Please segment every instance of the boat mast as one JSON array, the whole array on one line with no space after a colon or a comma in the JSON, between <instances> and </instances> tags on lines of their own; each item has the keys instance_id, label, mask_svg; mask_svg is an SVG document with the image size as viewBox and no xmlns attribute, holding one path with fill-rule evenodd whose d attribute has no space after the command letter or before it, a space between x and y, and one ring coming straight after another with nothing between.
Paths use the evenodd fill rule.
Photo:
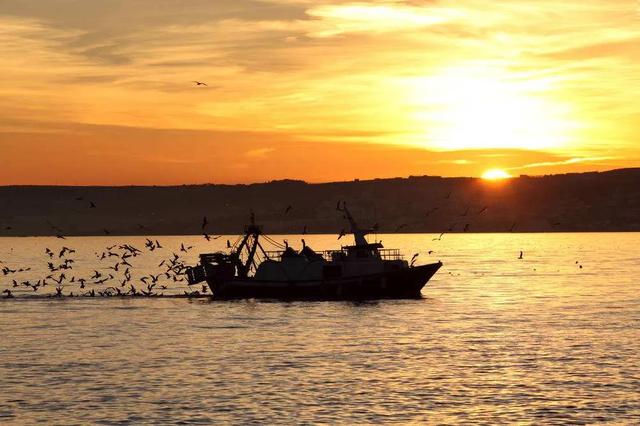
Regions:
<instances>
[{"instance_id":1,"label":"boat mast","mask_svg":"<svg viewBox=\"0 0 640 426\"><path fill-rule=\"evenodd\" d=\"M262 228L255 224L255 216L253 211L250 216L250 224L245 226L245 234L240 244L235 252L237 258L236 265L238 272L238 277L245 278L247 277L252 266L256 269L255 254L259 247L263 255L267 258L266 252L259 242L259 237L262 233ZM241 260L240 256L245 247L247 251L247 258L245 262Z\"/></svg>"},{"instance_id":2,"label":"boat mast","mask_svg":"<svg viewBox=\"0 0 640 426\"><path fill-rule=\"evenodd\" d=\"M343 200L342 205L338 201L337 210L344 213L351 226L351 232L354 236L355 241L356 245L369 245L365 237L371 230L360 229L357 224L347 207L345 202Z\"/></svg>"}]
</instances>

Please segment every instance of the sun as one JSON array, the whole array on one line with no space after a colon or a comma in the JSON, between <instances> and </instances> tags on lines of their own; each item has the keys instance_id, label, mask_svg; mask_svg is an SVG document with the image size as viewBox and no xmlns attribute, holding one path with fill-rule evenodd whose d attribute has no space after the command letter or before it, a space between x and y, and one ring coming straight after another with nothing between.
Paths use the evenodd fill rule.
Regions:
<instances>
[{"instance_id":1,"label":"sun","mask_svg":"<svg viewBox=\"0 0 640 426\"><path fill-rule=\"evenodd\" d=\"M510 174L505 171L501 169L497 169L493 168L495 169L490 169L486 171L482 174L482 178L486 180L498 180L507 179L512 177Z\"/></svg>"}]
</instances>

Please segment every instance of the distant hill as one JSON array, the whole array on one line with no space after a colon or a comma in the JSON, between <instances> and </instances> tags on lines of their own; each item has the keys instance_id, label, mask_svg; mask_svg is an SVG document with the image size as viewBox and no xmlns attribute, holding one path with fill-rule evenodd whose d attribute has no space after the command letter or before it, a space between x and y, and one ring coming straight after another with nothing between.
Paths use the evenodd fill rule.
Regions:
<instances>
[{"instance_id":1,"label":"distant hill","mask_svg":"<svg viewBox=\"0 0 640 426\"><path fill-rule=\"evenodd\" d=\"M203 215L208 218L208 232L212 234L238 234L247 220L251 210L267 233L301 233L305 227L309 233L336 233L347 225L335 208L338 200L345 200L362 226L379 225L379 232L490 232L603 231L640 231L640 168L601 172L533 177L523 176L500 182L489 182L475 178L415 177L315 184L289 180L247 185L192 185L165 187L90 187L12 186L0 187L0 236L62 235L135 235L200 234Z\"/></svg>"}]
</instances>

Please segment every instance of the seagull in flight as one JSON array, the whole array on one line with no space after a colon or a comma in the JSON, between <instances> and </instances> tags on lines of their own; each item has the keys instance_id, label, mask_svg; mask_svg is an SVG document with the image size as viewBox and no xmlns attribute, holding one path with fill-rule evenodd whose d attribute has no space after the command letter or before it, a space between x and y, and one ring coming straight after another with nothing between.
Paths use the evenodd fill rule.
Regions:
<instances>
[{"instance_id":1,"label":"seagull in flight","mask_svg":"<svg viewBox=\"0 0 640 426\"><path fill-rule=\"evenodd\" d=\"M191 81L197 86L209 86L206 83L198 81Z\"/></svg>"}]
</instances>

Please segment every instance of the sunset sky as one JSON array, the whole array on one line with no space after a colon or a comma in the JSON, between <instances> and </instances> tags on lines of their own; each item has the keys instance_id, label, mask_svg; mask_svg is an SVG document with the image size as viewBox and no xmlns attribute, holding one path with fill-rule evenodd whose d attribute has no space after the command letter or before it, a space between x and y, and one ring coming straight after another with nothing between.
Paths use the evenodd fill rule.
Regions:
<instances>
[{"instance_id":1,"label":"sunset sky","mask_svg":"<svg viewBox=\"0 0 640 426\"><path fill-rule=\"evenodd\" d=\"M126 184L241 183L291 178L313 182L415 175L477 176L496 168L516 176L640 166L640 0L455 0L358 2L299 0L0 0L0 184ZM208 84L196 87L194 80Z\"/></svg>"}]
</instances>

